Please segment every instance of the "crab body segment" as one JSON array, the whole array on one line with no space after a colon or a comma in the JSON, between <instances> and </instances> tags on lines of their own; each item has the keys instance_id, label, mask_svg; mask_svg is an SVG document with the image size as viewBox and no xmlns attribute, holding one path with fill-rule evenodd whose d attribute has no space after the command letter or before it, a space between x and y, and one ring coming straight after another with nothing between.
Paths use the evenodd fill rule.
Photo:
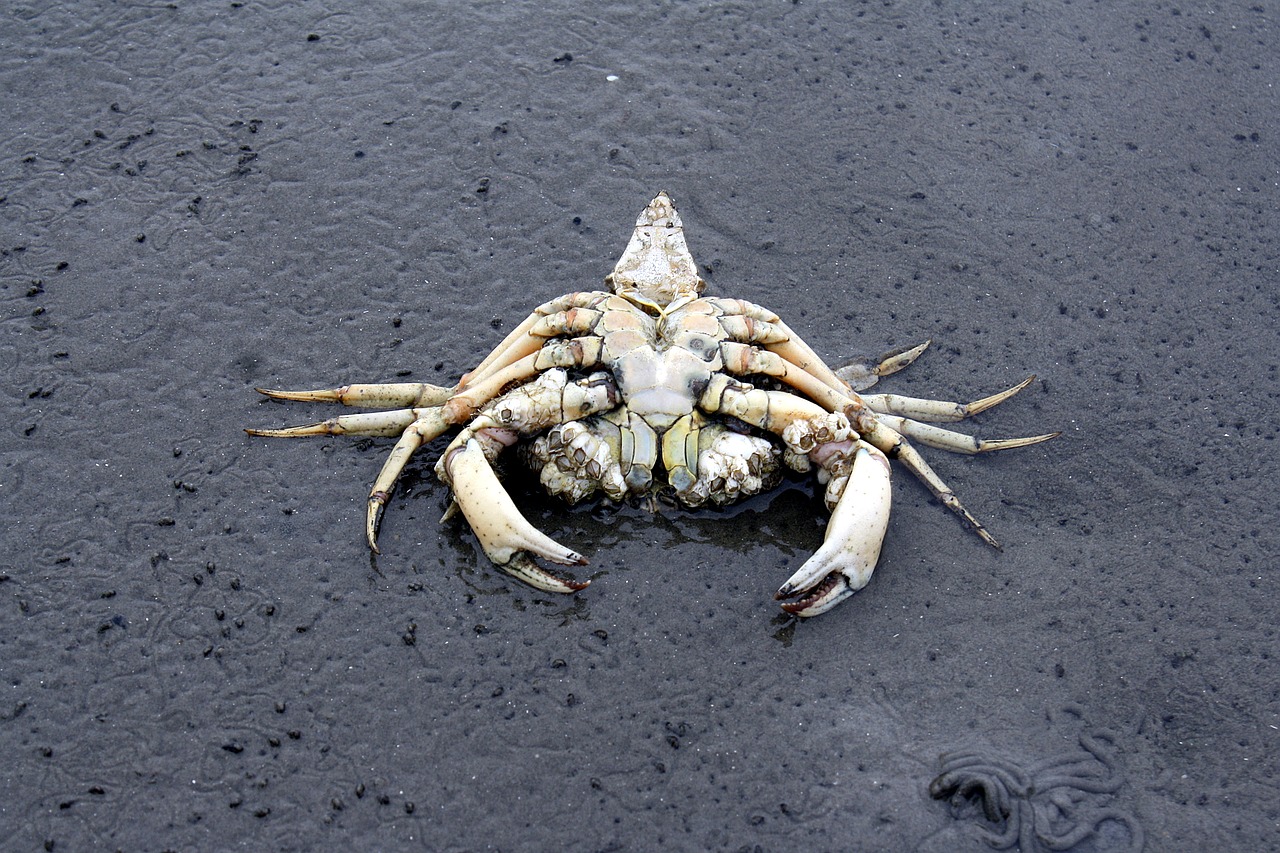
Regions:
<instances>
[{"instance_id":1,"label":"crab body segment","mask_svg":"<svg viewBox=\"0 0 1280 853\"><path fill-rule=\"evenodd\" d=\"M1006 400L1035 379L970 404L858 392L913 362L929 343L832 369L774 313L749 301L700 296L704 287L684 238L681 219L664 192L642 211L625 252L606 281L611 290L574 292L542 304L478 365L451 388L420 383L351 385L332 390L294 392L258 389L276 399L331 402L382 409L279 430L247 430L252 436L371 435L399 437L370 492L365 535L374 551L381 512L403 467L418 447L460 427L435 466L489 559L502 569L539 589L568 594L587 585L543 570L535 556L563 565L586 564L585 558L544 535L523 517L493 471L499 453L515 445L551 493L575 503L598 493L614 501L666 491L683 505L725 504L773 487L785 466L801 472L816 468L831 515L823 545L776 593L786 611L806 618L824 612L866 585L874 569L888 522L891 499L889 458L898 459L988 544L999 546L920 456L910 440L957 452L974 453L1040 443L1058 434L986 442L936 425L969 417Z\"/></svg>"}]
</instances>

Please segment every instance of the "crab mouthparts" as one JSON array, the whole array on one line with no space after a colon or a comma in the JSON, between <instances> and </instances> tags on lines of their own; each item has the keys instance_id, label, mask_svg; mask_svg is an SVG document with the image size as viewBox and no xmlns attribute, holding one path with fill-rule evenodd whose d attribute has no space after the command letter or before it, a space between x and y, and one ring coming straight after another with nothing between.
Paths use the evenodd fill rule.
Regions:
<instances>
[{"instance_id":1,"label":"crab mouthparts","mask_svg":"<svg viewBox=\"0 0 1280 853\"><path fill-rule=\"evenodd\" d=\"M643 301L664 307L679 299L697 296L705 285L697 273L696 266L684 237L682 222L671 200L664 192L660 192L639 216L627 248L606 281L617 294L625 296L637 296Z\"/></svg>"}]
</instances>

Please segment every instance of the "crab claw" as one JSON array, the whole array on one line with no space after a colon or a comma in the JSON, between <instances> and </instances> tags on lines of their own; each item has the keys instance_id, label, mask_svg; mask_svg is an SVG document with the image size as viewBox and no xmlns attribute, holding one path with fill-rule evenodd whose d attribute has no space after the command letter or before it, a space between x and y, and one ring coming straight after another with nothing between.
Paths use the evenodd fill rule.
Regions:
<instances>
[{"instance_id":1,"label":"crab claw","mask_svg":"<svg viewBox=\"0 0 1280 853\"><path fill-rule=\"evenodd\" d=\"M487 557L502 570L528 584L548 592L571 593L585 588L590 583L561 578L544 570L532 559L533 554L563 565L585 565L587 561L585 557L557 543L538 530L523 517L498 479L476 439L471 439L449 456L445 465L457 505L470 525Z\"/></svg>"},{"instance_id":2,"label":"crab claw","mask_svg":"<svg viewBox=\"0 0 1280 853\"><path fill-rule=\"evenodd\" d=\"M822 546L778 591L775 599L799 598L781 605L786 612L803 617L815 616L830 609L866 585L869 581L877 562L887 527L891 501L889 462L879 450L864 442L859 442L849 479L829 521Z\"/></svg>"}]
</instances>

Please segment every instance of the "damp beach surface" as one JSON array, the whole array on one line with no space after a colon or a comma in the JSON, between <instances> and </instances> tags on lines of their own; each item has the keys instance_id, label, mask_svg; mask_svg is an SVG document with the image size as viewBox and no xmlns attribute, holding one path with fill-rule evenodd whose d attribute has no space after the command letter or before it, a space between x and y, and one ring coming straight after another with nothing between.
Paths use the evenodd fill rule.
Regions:
<instances>
[{"instance_id":1,"label":"damp beach surface","mask_svg":"<svg viewBox=\"0 0 1280 853\"><path fill-rule=\"evenodd\" d=\"M1273 849L1280 711L1274 565L1277 396L1276 31L1266 7L1240 3L1207 8L801 3L297 4L242 2L133 6L26 2L0 12L0 302L1 504L6 520L0 567L0 828L12 849L836 850ZM438 523L449 496L430 470L443 442L419 452L387 508L376 558L361 538L366 495L392 441L250 439L241 430L330 417L334 409L264 402L252 389L388 381L454 382L543 300L599 285L623 249L638 210L660 189L674 197L710 293L765 304L832 362L933 339L927 354L875 390L969 401L1039 375L1028 390L963 427L989 438L1064 431L1053 443L979 458L926 450L927 459L1005 546L989 549L899 469L888 536L871 585L828 614L801 624L783 617L770 595L820 543L827 516L804 478L725 511L560 505L515 475L510 489L535 525L589 557L591 586L573 597L538 593L492 569L461 519Z\"/></svg>"}]
</instances>

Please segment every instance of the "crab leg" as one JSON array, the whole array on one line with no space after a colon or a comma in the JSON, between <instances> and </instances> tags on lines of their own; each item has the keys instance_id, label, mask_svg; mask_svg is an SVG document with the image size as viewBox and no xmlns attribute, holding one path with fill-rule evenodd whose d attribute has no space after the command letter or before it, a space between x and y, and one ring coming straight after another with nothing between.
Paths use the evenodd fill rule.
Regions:
<instances>
[{"instance_id":1,"label":"crab leg","mask_svg":"<svg viewBox=\"0 0 1280 853\"><path fill-rule=\"evenodd\" d=\"M590 367L598 362L603 341L599 337L589 336L562 340L543 341L532 351L506 364L491 363L484 378L460 391L421 383L400 383L344 386L339 389L295 392L259 389L265 395L279 399L344 403L348 405L402 404L408 401L440 401L426 407L340 416L309 425L273 430L245 430L251 435L277 437L321 435L353 435L400 436L371 489L366 512L366 537L371 549L378 554L376 539L381 516L397 479L416 450L454 426L464 423L511 385L558 367ZM549 418L556 410L564 416L564 407L570 404L569 398L552 408L544 399L541 415ZM531 328L543 317L535 313L525 325ZM508 338L529 337L527 329ZM584 298L593 294L574 294L564 299ZM590 406L574 418L592 412ZM556 388L565 388L562 375ZM558 300L547 304L553 306L565 300ZM608 399L616 390L604 394ZM540 387L536 382L526 388ZM529 340L541 341L536 335Z\"/></svg>"},{"instance_id":2,"label":"crab leg","mask_svg":"<svg viewBox=\"0 0 1280 853\"><path fill-rule=\"evenodd\" d=\"M534 351L498 369L494 369L482 379L473 382L449 399L445 406L452 410L458 422L462 422L473 413L502 393L503 389L557 367L590 368L599 363L603 342L597 335L567 339L545 341Z\"/></svg>"},{"instance_id":3,"label":"crab leg","mask_svg":"<svg viewBox=\"0 0 1280 853\"><path fill-rule=\"evenodd\" d=\"M364 406L395 409L388 411L343 415L312 424L278 429L245 429L249 435L271 437L295 437L321 435L397 436L413 422L428 415L429 409L443 405L454 393L453 389L422 383L348 384L335 389L292 391L258 388L258 392L273 399L307 402L334 402L349 406Z\"/></svg>"},{"instance_id":4,"label":"crab leg","mask_svg":"<svg viewBox=\"0 0 1280 853\"><path fill-rule=\"evenodd\" d=\"M707 414L730 416L780 436L786 427L798 420L820 418L830 413L809 400L784 392L758 389L722 374L714 375L698 401L698 409Z\"/></svg>"},{"instance_id":5,"label":"crab leg","mask_svg":"<svg viewBox=\"0 0 1280 853\"><path fill-rule=\"evenodd\" d=\"M775 323L788 338L786 342L768 345L767 350L780 356L793 364L801 370L814 376L825 385L840 392L846 392L849 387L802 338L793 331L783 321L779 320Z\"/></svg>"},{"instance_id":6,"label":"crab leg","mask_svg":"<svg viewBox=\"0 0 1280 853\"><path fill-rule=\"evenodd\" d=\"M540 306L507 335L474 369L461 377L460 386L464 386L512 363L527 355L538 347L541 342L529 335L530 329L543 318L542 308L546 306Z\"/></svg>"},{"instance_id":7,"label":"crab leg","mask_svg":"<svg viewBox=\"0 0 1280 853\"><path fill-rule=\"evenodd\" d=\"M425 411L420 409L402 409L400 410L363 413L339 416L312 424L278 429L259 429L249 428L244 431L253 436L276 437L296 437L318 435L355 435L388 437L399 435Z\"/></svg>"},{"instance_id":8,"label":"crab leg","mask_svg":"<svg viewBox=\"0 0 1280 853\"><path fill-rule=\"evenodd\" d=\"M423 383L382 383L378 384L352 384L329 390L291 391L257 388L258 392L274 399L308 402L335 402L350 406L365 406L375 408L402 408L436 406L443 404L457 389Z\"/></svg>"},{"instance_id":9,"label":"crab leg","mask_svg":"<svg viewBox=\"0 0 1280 853\"><path fill-rule=\"evenodd\" d=\"M1056 437L1059 433L1009 439L986 440L903 417L875 412L874 416L877 422L902 435L929 446L967 455L1028 446Z\"/></svg>"},{"instance_id":10,"label":"crab leg","mask_svg":"<svg viewBox=\"0 0 1280 853\"><path fill-rule=\"evenodd\" d=\"M840 411L852 404L864 409L859 398L831 374L834 380L833 384L793 361L771 350L732 342L724 342L719 345L726 372L735 375L763 374L775 378L799 391L829 411Z\"/></svg>"},{"instance_id":11,"label":"crab leg","mask_svg":"<svg viewBox=\"0 0 1280 853\"><path fill-rule=\"evenodd\" d=\"M890 394L860 395L864 405L878 413L901 416L908 418L936 423L954 422L966 419L989 409L1007 400L1031 384L1036 378L1034 374L1018 384L1006 390L966 404Z\"/></svg>"},{"instance_id":12,"label":"crab leg","mask_svg":"<svg viewBox=\"0 0 1280 853\"><path fill-rule=\"evenodd\" d=\"M721 324L737 343L758 343L796 368L809 374L819 382L838 392L847 393L849 389L859 390L872 386L880 377L900 371L917 359L929 345L931 341L912 347L895 350L873 359L859 359L834 372L817 353L793 330L773 312L747 300L710 298L706 301L722 311Z\"/></svg>"},{"instance_id":13,"label":"crab leg","mask_svg":"<svg viewBox=\"0 0 1280 853\"><path fill-rule=\"evenodd\" d=\"M1002 546L977 518L970 513L955 494L910 443L903 437L887 427L883 427L871 420L872 429L868 429L866 422L860 422L857 428L862 436L888 456L899 461L946 507L959 518L962 523L989 545L997 550L1002 550Z\"/></svg>"},{"instance_id":14,"label":"crab leg","mask_svg":"<svg viewBox=\"0 0 1280 853\"><path fill-rule=\"evenodd\" d=\"M834 390L845 391L848 387L826 364L823 360L810 346L773 312L749 301L736 299L709 298L708 301L730 316L742 316L748 319L765 323L770 327L770 334L762 337L768 351L787 361L794 367L809 374L816 380Z\"/></svg>"},{"instance_id":15,"label":"crab leg","mask_svg":"<svg viewBox=\"0 0 1280 853\"><path fill-rule=\"evenodd\" d=\"M835 371L836 375L854 390L859 392L876 384L879 378L898 372L913 363L931 344L931 339L915 346L895 349L877 357L866 357L853 360Z\"/></svg>"},{"instance_id":16,"label":"crab leg","mask_svg":"<svg viewBox=\"0 0 1280 853\"><path fill-rule=\"evenodd\" d=\"M465 387L485 380L541 348L547 337L559 333L546 331L544 321L548 316L578 308L586 308L608 297L607 292L583 291L568 294L543 304L536 309L518 326L474 369L462 377L460 387Z\"/></svg>"},{"instance_id":17,"label":"crab leg","mask_svg":"<svg viewBox=\"0 0 1280 853\"><path fill-rule=\"evenodd\" d=\"M366 514L366 538L370 548L375 553L380 553L376 543L378 526L384 509L395 483L412 455L422 444L431 442L457 423L450 420L447 410L441 407L425 409L420 416L404 430L384 463L370 491Z\"/></svg>"},{"instance_id":18,"label":"crab leg","mask_svg":"<svg viewBox=\"0 0 1280 853\"><path fill-rule=\"evenodd\" d=\"M815 616L830 609L865 586L869 581L876 565L887 528L891 503L889 462L881 452L864 442L858 442L851 473L827 525L823 544L778 591L775 597L782 600L803 592L802 598L781 605L787 612L803 617Z\"/></svg>"},{"instance_id":19,"label":"crab leg","mask_svg":"<svg viewBox=\"0 0 1280 853\"><path fill-rule=\"evenodd\" d=\"M441 464L452 487L455 500L479 541L486 556L499 568L530 585L548 592L571 593L584 588L590 583L559 578L537 566L529 555L534 554L563 565L586 565L586 558L549 538L525 519L499 481L477 439L471 438L461 447L447 453Z\"/></svg>"}]
</instances>

